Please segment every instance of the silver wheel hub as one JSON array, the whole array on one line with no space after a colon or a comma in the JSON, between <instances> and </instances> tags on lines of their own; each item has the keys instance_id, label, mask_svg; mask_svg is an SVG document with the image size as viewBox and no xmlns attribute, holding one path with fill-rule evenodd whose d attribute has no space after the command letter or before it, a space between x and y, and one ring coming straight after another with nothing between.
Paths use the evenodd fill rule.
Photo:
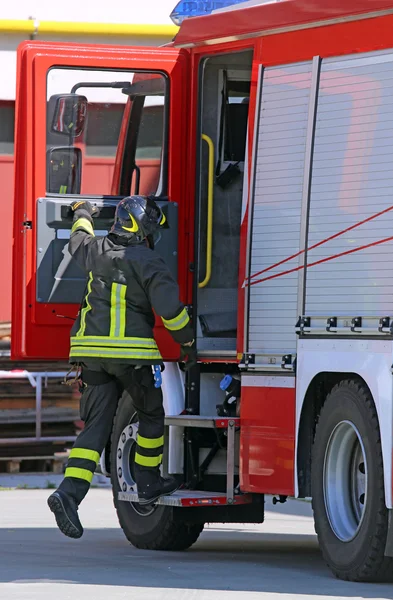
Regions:
<instances>
[{"instance_id":1,"label":"silver wheel hub","mask_svg":"<svg viewBox=\"0 0 393 600\"><path fill-rule=\"evenodd\" d=\"M137 487L134 476L133 469L135 452L137 440L137 435L139 428L139 422L131 422L123 430L119 438L116 450L116 465L117 477L120 489L124 492L137 492ZM141 516L145 517L151 515L156 509L156 505L141 506L138 502L129 502L133 509Z\"/></svg>"},{"instance_id":2,"label":"silver wheel hub","mask_svg":"<svg viewBox=\"0 0 393 600\"><path fill-rule=\"evenodd\" d=\"M131 423L125 427L119 438L116 450L116 464L117 476L120 488L124 492L133 492L137 491L136 483L134 477L131 466L133 462L133 458L135 450L137 435L139 427L139 423Z\"/></svg>"},{"instance_id":3,"label":"silver wheel hub","mask_svg":"<svg viewBox=\"0 0 393 600\"><path fill-rule=\"evenodd\" d=\"M355 537L361 525L364 515L367 499L367 464L363 441L355 425L349 421L342 421L336 426L331 434L326 448L323 469L323 489L326 512L333 532L342 542L349 542Z\"/></svg>"}]
</instances>

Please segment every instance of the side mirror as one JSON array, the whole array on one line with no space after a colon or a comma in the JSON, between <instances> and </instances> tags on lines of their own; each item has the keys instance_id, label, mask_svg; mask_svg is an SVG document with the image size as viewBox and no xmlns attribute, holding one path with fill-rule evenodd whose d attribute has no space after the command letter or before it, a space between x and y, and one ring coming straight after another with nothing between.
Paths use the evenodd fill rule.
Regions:
<instances>
[{"instance_id":1,"label":"side mirror","mask_svg":"<svg viewBox=\"0 0 393 600\"><path fill-rule=\"evenodd\" d=\"M55 107L51 127L51 132L67 135L73 139L80 137L84 130L86 121L87 109L87 97L75 94L64 94L62 95L52 96L50 100L55 102Z\"/></svg>"},{"instance_id":2,"label":"side mirror","mask_svg":"<svg viewBox=\"0 0 393 600\"><path fill-rule=\"evenodd\" d=\"M82 154L80 149L75 147L59 147L47 150L47 193L60 194L80 194L81 188L81 174Z\"/></svg>"}]
</instances>

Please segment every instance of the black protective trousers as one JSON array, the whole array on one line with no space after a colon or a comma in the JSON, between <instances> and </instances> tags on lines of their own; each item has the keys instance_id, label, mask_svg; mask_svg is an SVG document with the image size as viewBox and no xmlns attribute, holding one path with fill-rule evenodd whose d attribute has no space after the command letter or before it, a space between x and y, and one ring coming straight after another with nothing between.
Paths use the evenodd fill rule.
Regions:
<instances>
[{"instance_id":1,"label":"black protective trousers","mask_svg":"<svg viewBox=\"0 0 393 600\"><path fill-rule=\"evenodd\" d=\"M164 428L164 415L162 391L154 386L154 378L151 366L136 367L128 364L120 364L113 361L103 361L99 363L83 363L81 377L83 384L82 394L80 402L80 415L84 423L84 429L79 435L70 453L64 478L59 488L74 498L79 504L87 493L101 454L106 446L112 432L113 422L119 400L124 390L130 396L129 400L138 415L139 427L135 457L135 478L139 490L157 484L159 479L159 468L162 459ZM97 380L97 384L91 384Z\"/></svg>"}]
</instances>

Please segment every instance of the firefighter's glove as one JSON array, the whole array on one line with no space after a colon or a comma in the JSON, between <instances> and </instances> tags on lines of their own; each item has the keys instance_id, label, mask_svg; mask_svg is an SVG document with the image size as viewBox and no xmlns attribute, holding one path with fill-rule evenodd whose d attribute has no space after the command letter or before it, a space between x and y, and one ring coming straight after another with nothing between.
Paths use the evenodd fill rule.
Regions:
<instances>
[{"instance_id":1,"label":"firefighter's glove","mask_svg":"<svg viewBox=\"0 0 393 600\"><path fill-rule=\"evenodd\" d=\"M181 345L181 351L180 360L185 363L185 370L189 371L188 370L197 365L197 354L195 344L193 341L191 345Z\"/></svg>"},{"instance_id":2,"label":"firefighter's glove","mask_svg":"<svg viewBox=\"0 0 393 600\"><path fill-rule=\"evenodd\" d=\"M84 216L92 217L96 217L99 213L99 209L87 200L81 201L75 201L69 206L74 214L78 213L77 214L78 218Z\"/></svg>"}]
</instances>

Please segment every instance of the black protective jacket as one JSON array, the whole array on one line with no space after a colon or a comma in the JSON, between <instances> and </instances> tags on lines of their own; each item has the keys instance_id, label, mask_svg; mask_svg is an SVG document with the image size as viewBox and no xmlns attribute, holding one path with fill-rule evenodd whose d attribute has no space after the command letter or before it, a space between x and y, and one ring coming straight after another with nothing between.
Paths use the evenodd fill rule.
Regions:
<instances>
[{"instance_id":1,"label":"black protective jacket","mask_svg":"<svg viewBox=\"0 0 393 600\"><path fill-rule=\"evenodd\" d=\"M88 278L86 292L80 312L71 332L70 362L75 363L108 360L112 359L121 363L140 364L162 364L162 358L153 336L155 317L153 311L162 318L164 324L176 342L184 344L193 340L193 332L187 311L179 300L178 286L162 258L153 250L143 243L125 246L120 244L116 236L95 237L91 218L87 210L79 209L75 213L69 246L70 254L86 272Z\"/></svg>"}]
</instances>

